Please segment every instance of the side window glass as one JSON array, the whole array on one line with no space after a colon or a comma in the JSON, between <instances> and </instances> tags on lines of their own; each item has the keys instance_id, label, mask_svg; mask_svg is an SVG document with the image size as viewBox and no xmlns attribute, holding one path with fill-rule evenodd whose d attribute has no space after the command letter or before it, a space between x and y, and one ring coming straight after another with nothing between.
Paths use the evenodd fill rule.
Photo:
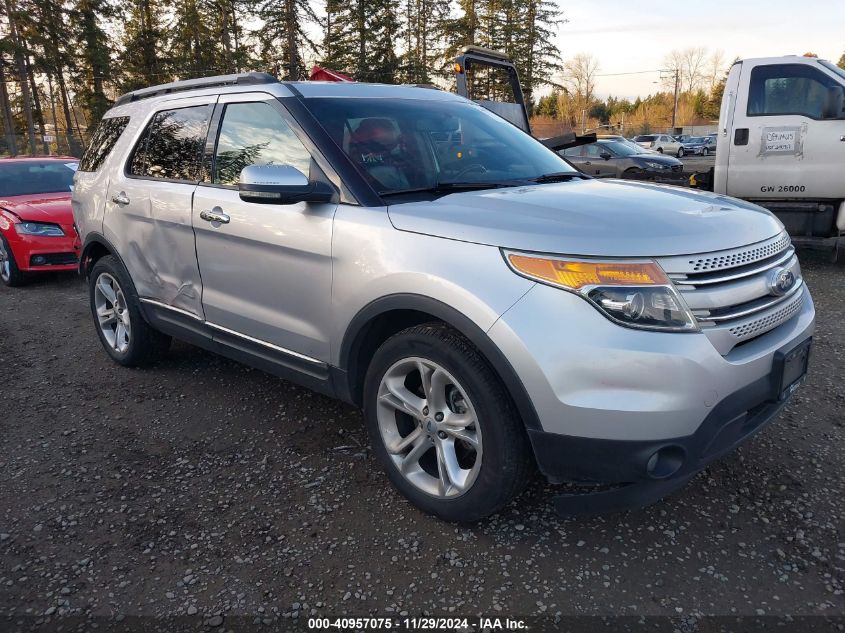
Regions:
<instances>
[{"instance_id":1,"label":"side window glass","mask_svg":"<svg viewBox=\"0 0 845 633\"><path fill-rule=\"evenodd\" d=\"M575 147L570 147L563 150L563 155L569 157L577 157L581 155L582 146L577 146Z\"/></svg>"},{"instance_id":2,"label":"side window glass","mask_svg":"<svg viewBox=\"0 0 845 633\"><path fill-rule=\"evenodd\" d=\"M199 164L201 153L204 146L212 106L205 105L163 111L156 113L135 150L130 162L130 174L137 176L194 182L199 180L200 169Z\"/></svg>"},{"instance_id":3,"label":"side window glass","mask_svg":"<svg viewBox=\"0 0 845 633\"><path fill-rule=\"evenodd\" d=\"M594 143L585 146L586 154L587 157L595 158L599 157L602 150L601 145Z\"/></svg>"},{"instance_id":4,"label":"side window glass","mask_svg":"<svg viewBox=\"0 0 845 633\"><path fill-rule=\"evenodd\" d=\"M268 103L261 102L227 104L225 108L214 157L213 183L225 185L237 185L241 170L248 165L286 164L294 166L307 176L309 175L311 156L280 113Z\"/></svg>"},{"instance_id":5,"label":"side window glass","mask_svg":"<svg viewBox=\"0 0 845 633\"><path fill-rule=\"evenodd\" d=\"M95 132L79 163L78 171L93 172L97 171L113 148L129 122L129 117L122 117L103 118Z\"/></svg>"},{"instance_id":6,"label":"side window glass","mask_svg":"<svg viewBox=\"0 0 845 633\"><path fill-rule=\"evenodd\" d=\"M822 118L824 111L828 93L826 78L814 68L798 64L790 65L764 66L757 67L752 70L747 111L748 115L784 115L788 114L803 115L817 119Z\"/></svg>"}]
</instances>

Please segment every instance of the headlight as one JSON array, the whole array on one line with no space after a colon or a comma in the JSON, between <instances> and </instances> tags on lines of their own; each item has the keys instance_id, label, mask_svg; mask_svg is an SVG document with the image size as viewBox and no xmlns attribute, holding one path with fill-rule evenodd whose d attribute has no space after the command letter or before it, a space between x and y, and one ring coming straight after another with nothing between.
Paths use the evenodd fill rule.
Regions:
<instances>
[{"instance_id":1,"label":"headlight","mask_svg":"<svg viewBox=\"0 0 845 633\"><path fill-rule=\"evenodd\" d=\"M64 236L64 233L60 226L55 224L30 222L22 222L14 225L18 234L27 235L46 237L47 236Z\"/></svg>"},{"instance_id":2,"label":"headlight","mask_svg":"<svg viewBox=\"0 0 845 633\"><path fill-rule=\"evenodd\" d=\"M649 161L645 161L645 166L651 169L660 170L665 168L666 166L664 164L656 162Z\"/></svg>"},{"instance_id":3,"label":"headlight","mask_svg":"<svg viewBox=\"0 0 845 633\"><path fill-rule=\"evenodd\" d=\"M585 299L611 320L625 326L643 329L667 331L698 331L696 321L659 265L652 261L612 261L563 259L510 252L504 252L505 259L513 270L522 276L575 293Z\"/></svg>"}]
</instances>

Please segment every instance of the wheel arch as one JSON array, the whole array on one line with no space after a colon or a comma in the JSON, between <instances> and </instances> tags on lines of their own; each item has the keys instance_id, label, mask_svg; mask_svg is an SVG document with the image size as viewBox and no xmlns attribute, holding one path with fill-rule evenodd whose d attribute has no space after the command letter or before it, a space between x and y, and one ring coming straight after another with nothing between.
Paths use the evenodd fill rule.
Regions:
<instances>
[{"instance_id":1,"label":"wheel arch","mask_svg":"<svg viewBox=\"0 0 845 633\"><path fill-rule=\"evenodd\" d=\"M394 294L375 300L360 310L350 323L342 340L339 355L340 372L334 388L340 397L360 406L362 402L363 384L370 358L379 346L391 336L413 325L433 321L440 321L455 329L470 341L486 359L508 392L525 426L531 429L542 429L537 413L525 387L507 358L489 337L486 332L465 315L449 305L427 296L411 294Z\"/></svg>"},{"instance_id":2,"label":"wheel arch","mask_svg":"<svg viewBox=\"0 0 845 633\"><path fill-rule=\"evenodd\" d=\"M85 239L79 261L79 273L87 278L96 262L104 256L111 255L115 257L123 264L123 262L116 250L106 237L98 233L90 233Z\"/></svg>"}]
</instances>

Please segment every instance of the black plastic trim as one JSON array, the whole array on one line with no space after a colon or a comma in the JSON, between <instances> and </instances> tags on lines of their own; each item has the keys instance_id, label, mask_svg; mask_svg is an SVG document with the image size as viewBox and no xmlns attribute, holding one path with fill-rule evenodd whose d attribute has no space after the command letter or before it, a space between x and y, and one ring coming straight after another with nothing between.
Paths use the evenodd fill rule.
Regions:
<instances>
[{"instance_id":1,"label":"black plastic trim","mask_svg":"<svg viewBox=\"0 0 845 633\"><path fill-rule=\"evenodd\" d=\"M403 293L385 296L372 302L360 310L351 321L341 342L339 368L338 380L345 380L336 384L338 396L347 401L356 401L355 395L360 389L359 379L362 372L356 365L358 353L366 335L367 327L376 317L393 310L408 310L426 313L452 326L464 335L485 357L497 373L508 390L526 427L538 430L542 428L535 408L528 393L509 360L478 325L453 307L427 296Z\"/></svg>"},{"instance_id":2,"label":"black plastic trim","mask_svg":"<svg viewBox=\"0 0 845 633\"><path fill-rule=\"evenodd\" d=\"M156 329L174 337L220 355L295 383L307 388L332 397L336 397L328 365L310 362L306 360L214 328L197 318L142 301L141 305L144 318Z\"/></svg>"}]
</instances>

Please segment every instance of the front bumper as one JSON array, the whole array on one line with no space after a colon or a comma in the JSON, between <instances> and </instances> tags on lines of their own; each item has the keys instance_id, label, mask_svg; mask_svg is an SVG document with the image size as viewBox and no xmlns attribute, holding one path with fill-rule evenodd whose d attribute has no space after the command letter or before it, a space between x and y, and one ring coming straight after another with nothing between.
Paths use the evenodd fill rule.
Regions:
<instances>
[{"instance_id":1,"label":"front bumper","mask_svg":"<svg viewBox=\"0 0 845 633\"><path fill-rule=\"evenodd\" d=\"M551 482L589 482L623 486L615 490L556 502L567 514L640 505L657 499L684 483L707 464L736 447L767 424L784 405L774 389L776 356L813 336L814 308L809 292L800 313L777 328L721 356L704 333L664 333L635 330L613 324L579 296L538 284L495 323L488 333L509 358L533 402L542 428L528 429L539 467Z\"/></svg>"},{"instance_id":2,"label":"front bumper","mask_svg":"<svg viewBox=\"0 0 845 633\"><path fill-rule=\"evenodd\" d=\"M12 225L4 234L19 269L25 272L56 271L63 271L78 270L79 244L72 226L61 225L65 235L60 237L44 237L18 234Z\"/></svg>"}]
</instances>

